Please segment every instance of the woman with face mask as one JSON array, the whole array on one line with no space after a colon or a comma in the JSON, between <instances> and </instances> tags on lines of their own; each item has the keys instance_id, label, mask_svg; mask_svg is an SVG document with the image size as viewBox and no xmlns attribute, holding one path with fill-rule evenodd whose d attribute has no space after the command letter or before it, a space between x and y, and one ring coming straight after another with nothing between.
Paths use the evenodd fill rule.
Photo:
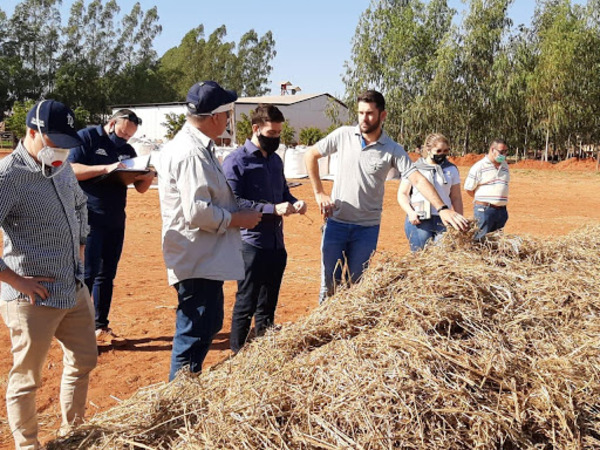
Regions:
<instances>
[{"instance_id":1,"label":"woman with face mask","mask_svg":"<svg viewBox=\"0 0 600 450\"><path fill-rule=\"evenodd\" d=\"M450 208L463 215L463 205L462 201L460 176L457 167L447 160L450 150L448 139L441 134L435 133L427 136L422 148L422 157L414 164L417 168L430 182L435 188L438 194L445 204L443 208ZM405 232L412 252L425 248L427 242L439 238L446 230L437 210L432 206L418 190L412 186L409 180L402 179L398 192L398 202L407 215L405 222Z\"/></svg>"}]
</instances>

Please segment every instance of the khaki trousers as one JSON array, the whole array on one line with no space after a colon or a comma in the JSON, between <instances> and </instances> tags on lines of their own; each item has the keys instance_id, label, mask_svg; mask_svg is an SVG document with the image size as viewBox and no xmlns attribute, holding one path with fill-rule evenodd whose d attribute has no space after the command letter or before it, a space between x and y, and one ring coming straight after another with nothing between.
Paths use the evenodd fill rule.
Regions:
<instances>
[{"instance_id":1,"label":"khaki trousers","mask_svg":"<svg viewBox=\"0 0 600 450\"><path fill-rule=\"evenodd\" d=\"M97 348L95 339L93 306L87 288L83 285L77 289L75 306L70 309L61 309L44 306L31 305L28 300L19 299L7 302L0 302L0 312L10 332L13 357L13 366L9 374L6 397L8 421L17 449L39 449L37 438L38 428L36 408L36 392L41 383L41 372L51 344L52 338L56 337L63 349L63 370L60 393L60 400L62 416L61 430L66 431L72 426L81 422L84 416L90 372L97 364Z\"/></svg>"}]
</instances>

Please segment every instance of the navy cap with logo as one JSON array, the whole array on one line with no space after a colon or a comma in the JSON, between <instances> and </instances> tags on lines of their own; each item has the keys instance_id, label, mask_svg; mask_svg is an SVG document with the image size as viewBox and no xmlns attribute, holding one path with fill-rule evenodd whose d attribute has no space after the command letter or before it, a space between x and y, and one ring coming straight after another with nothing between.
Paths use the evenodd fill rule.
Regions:
<instances>
[{"instance_id":1,"label":"navy cap with logo","mask_svg":"<svg viewBox=\"0 0 600 450\"><path fill-rule=\"evenodd\" d=\"M189 89L186 100L188 109L191 114L198 115L210 115L229 110L233 107L232 103L236 101L238 97L235 91L223 89L219 84L213 81L203 81L195 84Z\"/></svg>"},{"instance_id":2,"label":"navy cap with logo","mask_svg":"<svg viewBox=\"0 0 600 450\"><path fill-rule=\"evenodd\" d=\"M77 147L83 144L76 131L75 124L75 116L72 110L62 103L54 100L43 100L32 108L27 114L26 123L27 127L42 133L47 136L57 148L61 148L68 149Z\"/></svg>"}]
</instances>

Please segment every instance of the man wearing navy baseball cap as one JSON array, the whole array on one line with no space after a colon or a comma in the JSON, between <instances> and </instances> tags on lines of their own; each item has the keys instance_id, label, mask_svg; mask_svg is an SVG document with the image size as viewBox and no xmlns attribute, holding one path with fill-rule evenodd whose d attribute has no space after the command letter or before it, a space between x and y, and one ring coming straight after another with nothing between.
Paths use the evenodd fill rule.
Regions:
<instances>
[{"instance_id":1,"label":"man wearing navy baseball cap","mask_svg":"<svg viewBox=\"0 0 600 450\"><path fill-rule=\"evenodd\" d=\"M239 210L235 197L227 182L221 166L215 154L215 141L225 130L237 96L234 91L224 89L214 81L205 81L192 85L187 96L188 113L183 128L162 150L158 173L159 189L163 227L163 253L168 275L168 282L178 291L178 305L169 379L173 379L180 368L187 367L192 372L201 372L203 361L216 334L222 328L224 311L223 280L241 280L244 276L244 265L241 253L240 227L252 229L259 223L262 213L252 210Z\"/></svg>"},{"instance_id":2,"label":"man wearing navy baseball cap","mask_svg":"<svg viewBox=\"0 0 600 450\"><path fill-rule=\"evenodd\" d=\"M94 331L93 309L88 291L83 282L82 253L88 231L86 197L79 187L70 165L65 162L71 147L82 144L75 130L75 115L66 105L53 100L45 100L35 105L29 112L26 119L26 134L12 153L0 162L0 226L4 231L4 253L0 261L0 313L9 330L12 344L13 365L8 377L6 400L9 426L17 448L35 449L40 447L37 437L36 392L41 382L41 370L54 336L60 342L64 353L60 400L62 415L61 433L67 433L73 425L81 422L85 411L89 374L96 364L97 352Z\"/></svg>"}]
</instances>

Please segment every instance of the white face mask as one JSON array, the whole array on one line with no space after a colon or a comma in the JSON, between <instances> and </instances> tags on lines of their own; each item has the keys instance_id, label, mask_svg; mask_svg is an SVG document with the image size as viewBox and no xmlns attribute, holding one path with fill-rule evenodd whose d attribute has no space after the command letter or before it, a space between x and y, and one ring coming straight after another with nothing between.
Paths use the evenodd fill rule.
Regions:
<instances>
[{"instance_id":1,"label":"white face mask","mask_svg":"<svg viewBox=\"0 0 600 450\"><path fill-rule=\"evenodd\" d=\"M45 145L38 154L38 159L42 164L44 166L48 166L54 168L59 168L64 164L68 157L69 153L69 149L52 148Z\"/></svg>"}]
</instances>

